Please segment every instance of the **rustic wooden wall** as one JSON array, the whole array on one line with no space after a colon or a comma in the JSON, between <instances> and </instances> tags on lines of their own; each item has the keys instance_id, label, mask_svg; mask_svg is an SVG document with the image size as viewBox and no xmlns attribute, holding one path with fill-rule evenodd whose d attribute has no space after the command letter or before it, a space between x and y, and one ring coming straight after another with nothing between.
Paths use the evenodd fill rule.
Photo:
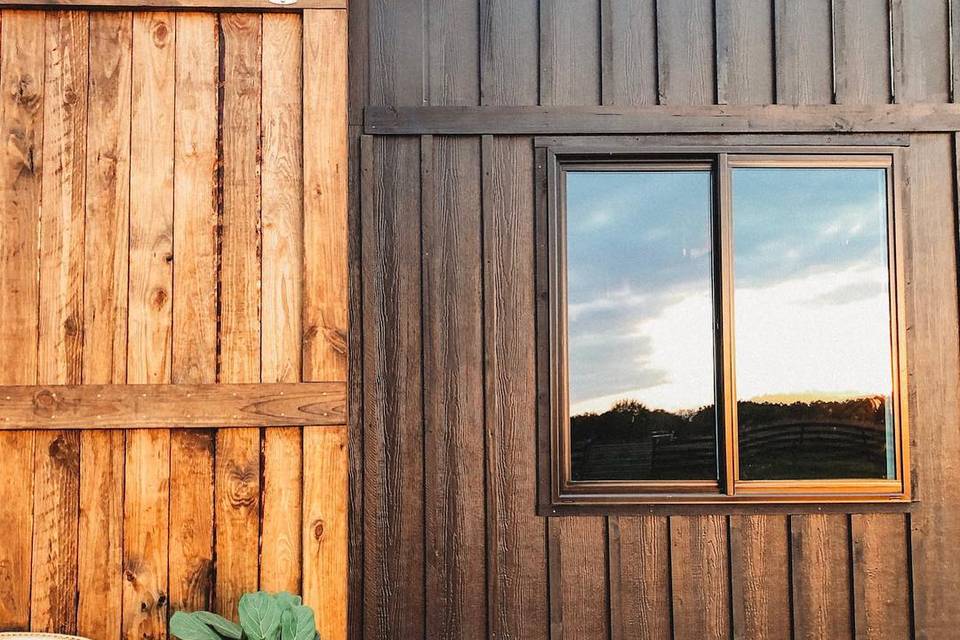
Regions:
<instances>
[{"instance_id":1,"label":"rustic wooden wall","mask_svg":"<svg viewBox=\"0 0 960 640\"><path fill-rule=\"evenodd\" d=\"M347 381L346 145L346 11L329 9L284 13L244 13L57 10L0 10L0 384L188 384ZM191 415L184 413L175 429L0 431L4 478L0 486L0 628L74 632L97 639L164 640L168 615L172 610L206 608L233 615L240 594L257 589L300 591L316 609L324 639L346 637L346 426L190 429Z\"/></svg>"},{"instance_id":2,"label":"rustic wooden wall","mask_svg":"<svg viewBox=\"0 0 960 640\"><path fill-rule=\"evenodd\" d=\"M351 386L362 401L362 428L352 434L351 638L382 638L948 638L960 624L960 558L953 548L960 535L960 417L955 194L957 141L949 134L914 134L908 154L910 181L904 216L908 238L907 279L913 455L916 505L911 513L694 514L542 518L535 516L536 460L533 264L534 175L533 140L525 136L363 136L363 106L817 104L942 103L960 99L958 8L933 0L351 0L352 228L362 240L354 249L355 333L356 374Z\"/></svg>"}]
</instances>

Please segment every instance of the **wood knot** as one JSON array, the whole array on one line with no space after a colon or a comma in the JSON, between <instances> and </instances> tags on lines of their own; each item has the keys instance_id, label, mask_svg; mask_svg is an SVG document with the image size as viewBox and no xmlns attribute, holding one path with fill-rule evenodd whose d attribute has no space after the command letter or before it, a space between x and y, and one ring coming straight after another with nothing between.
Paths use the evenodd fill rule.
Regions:
<instances>
[{"instance_id":1,"label":"wood knot","mask_svg":"<svg viewBox=\"0 0 960 640\"><path fill-rule=\"evenodd\" d=\"M155 46L162 48L166 46L169 38L170 30L168 26L165 22L159 22L154 25L152 32L152 35Z\"/></svg>"},{"instance_id":2,"label":"wood knot","mask_svg":"<svg viewBox=\"0 0 960 640\"><path fill-rule=\"evenodd\" d=\"M325 529L325 525L323 519L319 519L314 521L312 526L313 530L313 534L315 538L318 542L323 540Z\"/></svg>"},{"instance_id":3,"label":"wood knot","mask_svg":"<svg viewBox=\"0 0 960 640\"><path fill-rule=\"evenodd\" d=\"M60 435L51 442L48 448L48 453L51 459L63 466L76 469L79 469L79 450L77 444L74 439Z\"/></svg>"},{"instance_id":4,"label":"wood knot","mask_svg":"<svg viewBox=\"0 0 960 640\"><path fill-rule=\"evenodd\" d=\"M63 324L65 335L69 337L76 337L80 332L80 325L76 316L72 315L66 319Z\"/></svg>"},{"instance_id":5,"label":"wood knot","mask_svg":"<svg viewBox=\"0 0 960 640\"><path fill-rule=\"evenodd\" d=\"M256 505L258 497L259 489L257 485L259 469L254 469L234 467L229 471L228 496L230 504L237 508L252 507Z\"/></svg>"},{"instance_id":6,"label":"wood knot","mask_svg":"<svg viewBox=\"0 0 960 640\"><path fill-rule=\"evenodd\" d=\"M154 294L152 300L153 307L157 310L162 310L164 307L169 297L169 296L165 289L159 288L154 291Z\"/></svg>"}]
</instances>

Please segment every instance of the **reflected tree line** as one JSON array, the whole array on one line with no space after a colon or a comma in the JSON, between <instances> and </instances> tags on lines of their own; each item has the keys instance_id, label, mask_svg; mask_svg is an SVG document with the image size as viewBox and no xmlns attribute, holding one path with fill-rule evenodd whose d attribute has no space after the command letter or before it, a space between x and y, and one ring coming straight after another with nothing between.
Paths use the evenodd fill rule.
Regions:
<instances>
[{"instance_id":1,"label":"reflected tree line","mask_svg":"<svg viewBox=\"0 0 960 640\"><path fill-rule=\"evenodd\" d=\"M845 399L784 402L764 401L743 401L738 403L740 472L743 479L791 479L886 478L888 471L887 455L888 409L886 399L880 395ZM571 453L573 480L663 480L712 479L717 477L717 419L714 405L675 412L649 408L634 400L621 400L606 412L581 414L571 418Z\"/></svg>"}]
</instances>

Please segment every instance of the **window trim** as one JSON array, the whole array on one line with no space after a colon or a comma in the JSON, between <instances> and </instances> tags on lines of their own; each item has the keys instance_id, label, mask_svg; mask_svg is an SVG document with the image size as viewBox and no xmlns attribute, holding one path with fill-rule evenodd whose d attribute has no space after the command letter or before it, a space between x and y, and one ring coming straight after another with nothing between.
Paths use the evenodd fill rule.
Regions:
<instances>
[{"instance_id":1,"label":"window trim","mask_svg":"<svg viewBox=\"0 0 960 640\"><path fill-rule=\"evenodd\" d=\"M597 505L746 504L910 503L909 424L905 322L902 218L904 206L903 147L884 145L661 145L601 147L574 143L537 148L536 177L537 371L541 512L551 515L562 508ZM892 479L783 480L739 480L737 434L733 342L732 168L746 166L879 167L887 171L887 239L891 332L892 398L896 477ZM708 164L713 174L712 228L715 329L715 369L719 481L572 481L571 476L566 305L566 231L565 172L572 169L599 168L617 170L673 168L701 170Z\"/></svg>"}]
</instances>

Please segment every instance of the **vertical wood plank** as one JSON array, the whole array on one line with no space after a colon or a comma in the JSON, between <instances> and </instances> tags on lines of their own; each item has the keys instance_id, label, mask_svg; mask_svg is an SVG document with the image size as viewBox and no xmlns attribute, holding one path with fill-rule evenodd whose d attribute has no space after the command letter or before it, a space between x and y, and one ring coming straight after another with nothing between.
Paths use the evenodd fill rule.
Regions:
<instances>
[{"instance_id":1,"label":"vertical wood plank","mask_svg":"<svg viewBox=\"0 0 960 640\"><path fill-rule=\"evenodd\" d=\"M949 102L950 80L948 3L944 0L891 0L894 98L897 103L936 102Z\"/></svg>"},{"instance_id":2,"label":"vertical wood plank","mask_svg":"<svg viewBox=\"0 0 960 640\"><path fill-rule=\"evenodd\" d=\"M904 517L899 514L853 514L851 518L856 639L861 640L878 640L911 637L911 611L909 567L905 542L908 533Z\"/></svg>"},{"instance_id":3,"label":"vertical wood plank","mask_svg":"<svg viewBox=\"0 0 960 640\"><path fill-rule=\"evenodd\" d=\"M889 9L888 0L833 0L834 63L836 102L840 104L882 104L890 101L891 91Z\"/></svg>"},{"instance_id":4,"label":"vertical wood plank","mask_svg":"<svg viewBox=\"0 0 960 640\"><path fill-rule=\"evenodd\" d=\"M480 0L480 51L481 103L485 105L536 105L538 101L538 61L539 12L537 0Z\"/></svg>"},{"instance_id":5,"label":"vertical wood plank","mask_svg":"<svg viewBox=\"0 0 960 640\"><path fill-rule=\"evenodd\" d=\"M792 572L794 636L797 640L812 640L825 637L840 638L853 638L851 599L851 566L848 517L841 515L818 515L792 516L790 521L792 566L805 569Z\"/></svg>"},{"instance_id":6,"label":"vertical wood plank","mask_svg":"<svg viewBox=\"0 0 960 640\"><path fill-rule=\"evenodd\" d=\"M535 424L535 374L533 285L533 156L530 140L486 137L482 140L483 272L484 284L485 412L487 447L487 575L490 636L513 638L545 638L549 632L548 615L545 521L536 515L536 435L529 426Z\"/></svg>"},{"instance_id":7,"label":"vertical wood plank","mask_svg":"<svg viewBox=\"0 0 960 640\"><path fill-rule=\"evenodd\" d=\"M773 18L772 4L767 0L717 0L715 8L717 104L771 104L775 102L775 84Z\"/></svg>"},{"instance_id":8,"label":"vertical wood plank","mask_svg":"<svg viewBox=\"0 0 960 640\"><path fill-rule=\"evenodd\" d=\"M605 638L609 636L609 595L607 570L606 519L598 517L569 517L551 519L549 526L549 561L553 567L550 577L551 602L557 606L551 606L552 637L571 638Z\"/></svg>"},{"instance_id":9,"label":"vertical wood plank","mask_svg":"<svg viewBox=\"0 0 960 640\"><path fill-rule=\"evenodd\" d=\"M724 516L670 517L670 532L674 638L681 640L685 639L730 638L730 581L727 549L728 545L727 520Z\"/></svg>"},{"instance_id":10,"label":"vertical wood plank","mask_svg":"<svg viewBox=\"0 0 960 640\"><path fill-rule=\"evenodd\" d=\"M95 12L90 15L85 234L83 383L93 384L118 384L126 381L128 257L129 241L130 106L131 91L132 21L131 13ZM124 473L124 434L120 431L83 431L80 438L79 586L77 634L92 638L120 638L121 629L122 589L122 553Z\"/></svg>"},{"instance_id":11,"label":"vertical wood plank","mask_svg":"<svg viewBox=\"0 0 960 640\"><path fill-rule=\"evenodd\" d=\"M265 382L294 382L300 380L303 241L302 103L301 71L302 67L302 28L300 16L293 14L264 14L263 19L263 82L261 111L263 115L262 220L263 245L261 306L262 310L261 380ZM301 548L302 516L302 438L300 428L268 428L263 433L262 537L260 565L260 588L271 591L300 592L302 564Z\"/></svg>"},{"instance_id":12,"label":"vertical wood plank","mask_svg":"<svg viewBox=\"0 0 960 640\"><path fill-rule=\"evenodd\" d=\"M220 16L222 57L221 74L222 213L220 284L220 382L258 382L260 378L260 106L261 84L261 16L257 14L225 13ZM260 429L230 429L217 431L215 464L216 570L214 608L223 615L232 615L242 594L257 589L259 582L258 564L260 523Z\"/></svg>"},{"instance_id":13,"label":"vertical wood plank","mask_svg":"<svg viewBox=\"0 0 960 640\"><path fill-rule=\"evenodd\" d=\"M479 105L480 81L479 58L479 2L475 0L428 0L428 7L426 12L429 73L428 78L428 105Z\"/></svg>"},{"instance_id":14,"label":"vertical wood plank","mask_svg":"<svg viewBox=\"0 0 960 640\"><path fill-rule=\"evenodd\" d=\"M4 224L0 226L0 307L4 309L0 324L0 350L4 355L4 366L0 368L0 380L5 384L34 384L37 378L38 270L38 214L40 206L44 65L44 13L8 11L0 19L0 83L15 90L0 93L0 127L4 140L0 181L0 200L4 214ZM32 489L34 470L34 434L6 432L0 435L0 449L10 453L4 467L12 477L23 478L22 483L0 483L0 529L9 533L0 549L0 629L26 629L30 619L31 546L32 534Z\"/></svg>"},{"instance_id":15,"label":"vertical wood plank","mask_svg":"<svg viewBox=\"0 0 960 640\"><path fill-rule=\"evenodd\" d=\"M82 368L83 275L84 257L84 209L88 24L86 12L55 12L45 14L44 126L40 236L40 300L39 309L38 382L45 384L80 384ZM79 479L80 433L57 431L36 434L33 492L34 506L31 601L31 629L50 632L75 633L76 626Z\"/></svg>"},{"instance_id":16,"label":"vertical wood plank","mask_svg":"<svg viewBox=\"0 0 960 640\"><path fill-rule=\"evenodd\" d=\"M130 225L128 317L127 383L169 383L171 379L173 194L175 71L175 15L166 12L134 13L133 28L130 163ZM167 636L169 488L169 430L135 430L126 432L126 450L123 534L123 604L122 635L128 640L163 640Z\"/></svg>"},{"instance_id":17,"label":"vertical wood plank","mask_svg":"<svg viewBox=\"0 0 960 640\"><path fill-rule=\"evenodd\" d=\"M482 299L480 169L479 141L473 138L436 137L422 154L424 203L421 226L424 259L423 322L425 453L425 485L427 558L426 575L427 628L442 637L486 637L484 485L476 480L484 476Z\"/></svg>"},{"instance_id":18,"label":"vertical wood plank","mask_svg":"<svg viewBox=\"0 0 960 640\"><path fill-rule=\"evenodd\" d=\"M947 186L957 175L957 140L954 136L952 149L948 136L917 136L912 138L909 156L909 230L907 246L907 280L916 290L925 292L922 297L908 297L907 314L910 379L915 382L910 403L912 458L916 472L914 478L914 496L920 507L909 516L911 531L911 559L913 570L915 628L917 638L926 640L954 636L960 615L960 602L949 594L960 592L960 557L956 552L955 540L960 536L960 512L955 507L960 501L960 489L955 482L944 480L960 476L960 435L954 425L960 422L960 399L956 382L960 374L960 349L957 337L957 295L955 237L956 205Z\"/></svg>"},{"instance_id":19,"label":"vertical wood plank","mask_svg":"<svg viewBox=\"0 0 960 640\"><path fill-rule=\"evenodd\" d=\"M787 517L775 516L730 516L731 581L734 631L735 637L771 639L791 639L790 565L789 534ZM806 566L798 569L804 571Z\"/></svg>"},{"instance_id":20,"label":"vertical wood plank","mask_svg":"<svg viewBox=\"0 0 960 640\"><path fill-rule=\"evenodd\" d=\"M776 97L779 104L829 104L833 102L832 25L829 0L775 0L776 84Z\"/></svg>"},{"instance_id":21,"label":"vertical wood plank","mask_svg":"<svg viewBox=\"0 0 960 640\"><path fill-rule=\"evenodd\" d=\"M573 2L545 2L540 4L540 103L544 105L595 105L601 102L600 44L599 40L600 26L599 3L592 1Z\"/></svg>"},{"instance_id":22,"label":"vertical wood plank","mask_svg":"<svg viewBox=\"0 0 960 640\"><path fill-rule=\"evenodd\" d=\"M714 65L715 61L713 23L713 3L709 0L690 0L683 2L657 2L658 87L660 104L714 104L716 92Z\"/></svg>"},{"instance_id":23,"label":"vertical wood plank","mask_svg":"<svg viewBox=\"0 0 960 640\"><path fill-rule=\"evenodd\" d=\"M656 16L656 0L601 0L602 102L606 105L638 105L645 106L657 104L658 98Z\"/></svg>"},{"instance_id":24,"label":"vertical wood plank","mask_svg":"<svg viewBox=\"0 0 960 640\"><path fill-rule=\"evenodd\" d=\"M348 163L347 114L347 14L344 10L303 12L304 97L304 158L304 243L310 254L304 263L303 354L303 380L347 380L348 283L347 200ZM316 609L319 633L326 639L343 640L347 632L347 554L348 470L346 433L307 428L303 429L303 593L305 601Z\"/></svg>"},{"instance_id":25,"label":"vertical wood plank","mask_svg":"<svg viewBox=\"0 0 960 640\"><path fill-rule=\"evenodd\" d=\"M611 548L615 548L617 553L611 553L611 586L619 580L619 600L612 597L611 606L614 625L619 627L619 634L613 637L628 638L644 637L653 640L669 640L673 636L671 620L670 551L668 521L666 517L637 516L610 518ZM615 562L614 555L618 556L619 562Z\"/></svg>"},{"instance_id":26,"label":"vertical wood plank","mask_svg":"<svg viewBox=\"0 0 960 640\"><path fill-rule=\"evenodd\" d=\"M217 109L219 54L217 20L212 14L182 13L176 15L176 82L174 209L174 276L172 381L179 384L216 382L217 336L217 231L218 120ZM172 430L170 437L170 600L173 610L209 610L213 593L213 433L207 430Z\"/></svg>"},{"instance_id":27,"label":"vertical wood plank","mask_svg":"<svg viewBox=\"0 0 960 640\"><path fill-rule=\"evenodd\" d=\"M421 382L421 279L419 146L410 138L363 138L363 256L364 440L364 636L370 638L389 637L422 638L424 634L423 461Z\"/></svg>"},{"instance_id":28,"label":"vertical wood plank","mask_svg":"<svg viewBox=\"0 0 960 640\"><path fill-rule=\"evenodd\" d=\"M425 4L428 0L368 0L370 13L369 42L370 57L369 78L370 103L374 105L423 106L427 101L427 77L425 47L426 26L424 18Z\"/></svg>"}]
</instances>

